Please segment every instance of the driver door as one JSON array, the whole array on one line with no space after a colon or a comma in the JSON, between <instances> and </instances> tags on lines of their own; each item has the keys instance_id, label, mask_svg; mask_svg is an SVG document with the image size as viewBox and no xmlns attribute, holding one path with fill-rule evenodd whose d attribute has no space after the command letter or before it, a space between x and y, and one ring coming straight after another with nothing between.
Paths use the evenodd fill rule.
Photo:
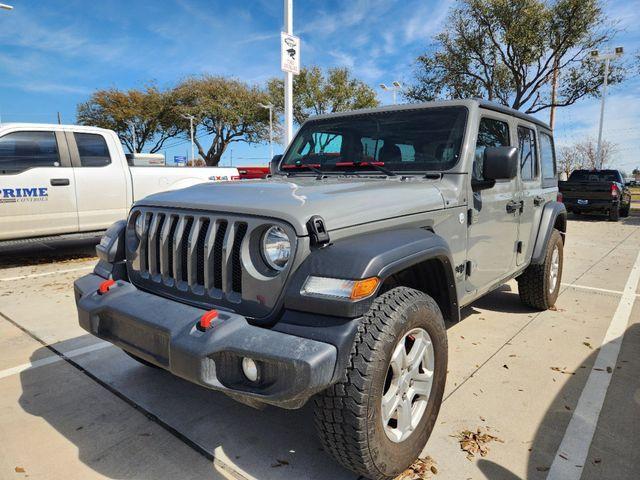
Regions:
<instances>
[{"instance_id":1,"label":"driver door","mask_svg":"<svg viewBox=\"0 0 640 480\"><path fill-rule=\"evenodd\" d=\"M473 192L470 208L471 220L468 231L467 256L468 260L466 288L467 292L480 292L485 291L508 275L514 268L519 223L518 212L512 212L512 206L518 191L518 180L515 178L510 180L498 180L493 187ZM486 147L508 146L512 145L511 128L508 117L492 112L485 112L480 118L472 176L473 180L483 180L483 165L484 151Z\"/></svg>"}]
</instances>

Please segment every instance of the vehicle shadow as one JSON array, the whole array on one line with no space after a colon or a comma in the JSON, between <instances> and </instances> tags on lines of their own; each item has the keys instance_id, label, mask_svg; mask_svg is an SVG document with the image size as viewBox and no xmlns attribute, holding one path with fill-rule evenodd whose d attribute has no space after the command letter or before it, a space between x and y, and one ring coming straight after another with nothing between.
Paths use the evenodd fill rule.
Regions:
<instances>
[{"instance_id":1,"label":"vehicle shadow","mask_svg":"<svg viewBox=\"0 0 640 480\"><path fill-rule=\"evenodd\" d=\"M640 478L640 457L637 453L640 443L637 433L640 428L640 376L636 373L640 365L640 324L635 324L627 329L617 364L611 366L613 375L598 422L597 427L581 479L585 480L609 478L624 479ZM549 372L549 386L553 385L553 377L568 375L569 379L550 405L530 445L522 445L530 451L526 474L523 478L514 473L507 467L486 459L479 460L477 465L486 478L494 480L544 480L554 460L578 400L588 377L594 367L594 363L599 351L595 350L583 360L581 367L574 372ZM559 461L572 462L571 458L559 457ZM598 374L608 375L607 371L598 370Z\"/></svg>"},{"instance_id":2,"label":"vehicle shadow","mask_svg":"<svg viewBox=\"0 0 640 480\"><path fill-rule=\"evenodd\" d=\"M461 321L473 314L480 314L481 312L477 308L494 312L503 313L518 314L537 313L537 311L522 304L518 295L517 287L513 287L509 284L503 284L495 290L488 294L478 299L469 305L461 309Z\"/></svg>"},{"instance_id":3,"label":"vehicle shadow","mask_svg":"<svg viewBox=\"0 0 640 480\"><path fill-rule=\"evenodd\" d=\"M99 237L89 239L40 242L29 242L22 245L9 247L0 247L0 269L19 267L32 266L51 263L71 263L75 261L89 260L96 257L95 248L100 239Z\"/></svg>"},{"instance_id":4,"label":"vehicle shadow","mask_svg":"<svg viewBox=\"0 0 640 480\"><path fill-rule=\"evenodd\" d=\"M106 478L129 480L145 478L154 480L178 478L174 474L145 471L144 466L136 467L168 441L142 431L135 431L119 438L129 427L124 423L133 421L114 412L114 402L125 408L124 400L149 417L155 417L185 438L215 458L213 467L218 468L222 463L221 473L212 469L201 477L186 475L181 478L228 478L230 468L244 478L277 479L303 478L312 479L353 479L357 476L341 467L323 451L314 431L312 405L308 404L301 410L285 410L270 406L260 411L236 402L220 392L214 392L190 383L161 370L139 364L114 347L109 347L72 359L78 364L77 372L88 371L90 387L104 398L104 403L86 388L80 388L78 382L60 378L54 369L60 368L60 363L23 371L20 375L22 393L19 404L27 413L42 418L74 446L82 463ZM78 337L52 345L57 351L67 351L86 339ZM49 350L43 347L32 354L32 359L41 358ZM180 463L182 459L164 455L163 461ZM177 469L188 473L193 466L182 464ZM114 393L125 398L114 399ZM101 385L97 388L96 379L100 379ZM126 406L125 411L134 411Z\"/></svg>"}]
</instances>

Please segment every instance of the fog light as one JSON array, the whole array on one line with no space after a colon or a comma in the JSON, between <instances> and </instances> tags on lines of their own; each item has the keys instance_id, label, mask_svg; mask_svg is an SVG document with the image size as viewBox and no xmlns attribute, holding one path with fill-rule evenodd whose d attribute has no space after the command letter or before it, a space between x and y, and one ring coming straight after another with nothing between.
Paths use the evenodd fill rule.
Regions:
<instances>
[{"instance_id":1,"label":"fog light","mask_svg":"<svg viewBox=\"0 0 640 480\"><path fill-rule=\"evenodd\" d=\"M258 367L255 361L245 356L242 360L242 369L244 374L249 381L254 382L258 380Z\"/></svg>"}]
</instances>

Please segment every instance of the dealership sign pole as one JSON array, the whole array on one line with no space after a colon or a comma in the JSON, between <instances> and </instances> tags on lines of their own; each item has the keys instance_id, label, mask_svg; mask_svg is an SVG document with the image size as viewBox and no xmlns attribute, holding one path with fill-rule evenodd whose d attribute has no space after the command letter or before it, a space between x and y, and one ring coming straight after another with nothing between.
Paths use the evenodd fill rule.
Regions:
<instances>
[{"instance_id":1,"label":"dealership sign pole","mask_svg":"<svg viewBox=\"0 0 640 480\"><path fill-rule=\"evenodd\" d=\"M281 68L285 74L284 85L284 111L285 133L285 147L287 147L293 136L293 75L299 74L300 68L300 38L293 36L293 0L284 0L284 24L285 30L281 34Z\"/></svg>"}]
</instances>

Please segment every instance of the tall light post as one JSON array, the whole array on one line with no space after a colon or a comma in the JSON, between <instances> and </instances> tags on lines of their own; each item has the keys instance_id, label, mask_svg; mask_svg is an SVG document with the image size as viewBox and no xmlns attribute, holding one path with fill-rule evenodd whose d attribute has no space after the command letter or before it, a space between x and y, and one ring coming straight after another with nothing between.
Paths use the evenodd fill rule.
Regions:
<instances>
[{"instance_id":1,"label":"tall light post","mask_svg":"<svg viewBox=\"0 0 640 480\"><path fill-rule=\"evenodd\" d=\"M191 152L191 159L192 165L194 162L194 122L195 118L193 115L181 114L182 118L187 119L190 121L190 130Z\"/></svg>"},{"instance_id":2,"label":"tall light post","mask_svg":"<svg viewBox=\"0 0 640 480\"><path fill-rule=\"evenodd\" d=\"M273 159L274 155L273 148L273 120L272 122L273 115L273 111L274 105L270 103L266 104L259 103L258 105L262 108L269 109L269 137L270 155L270 159Z\"/></svg>"},{"instance_id":3,"label":"tall light post","mask_svg":"<svg viewBox=\"0 0 640 480\"><path fill-rule=\"evenodd\" d=\"M391 87L390 87L383 83L380 84L380 88L386 91L392 91L393 99L393 104L397 104L397 92L401 91L402 89L402 84L398 81L393 81Z\"/></svg>"},{"instance_id":4,"label":"tall light post","mask_svg":"<svg viewBox=\"0 0 640 480\"><path fill-rule=\"evenodd\" d=\"M600 113L599 128L596 157L597 163L597 168L601 170L603 161L602 154L602 143L603 125L608 79L610 64L611 60L621 56L623 53L623 47L619 46L612 51L601 53L597 50L592 51L590 55L596 61L604 61L604 78L602 90L601 106Z\"/></svg>"},{"instance_id":5,"label":"tall light post","mask_svg":"<svg viewBox=\"0 0 640 480\"><path fill-rule=\"evenodd\" d=\"M293 136L293 73L289 71L285 72L284 85L284 102L285 146L288 146ZM285 33L293 36L293 0L284 0L284 23Z\"/></svg>"}]
</instances>

